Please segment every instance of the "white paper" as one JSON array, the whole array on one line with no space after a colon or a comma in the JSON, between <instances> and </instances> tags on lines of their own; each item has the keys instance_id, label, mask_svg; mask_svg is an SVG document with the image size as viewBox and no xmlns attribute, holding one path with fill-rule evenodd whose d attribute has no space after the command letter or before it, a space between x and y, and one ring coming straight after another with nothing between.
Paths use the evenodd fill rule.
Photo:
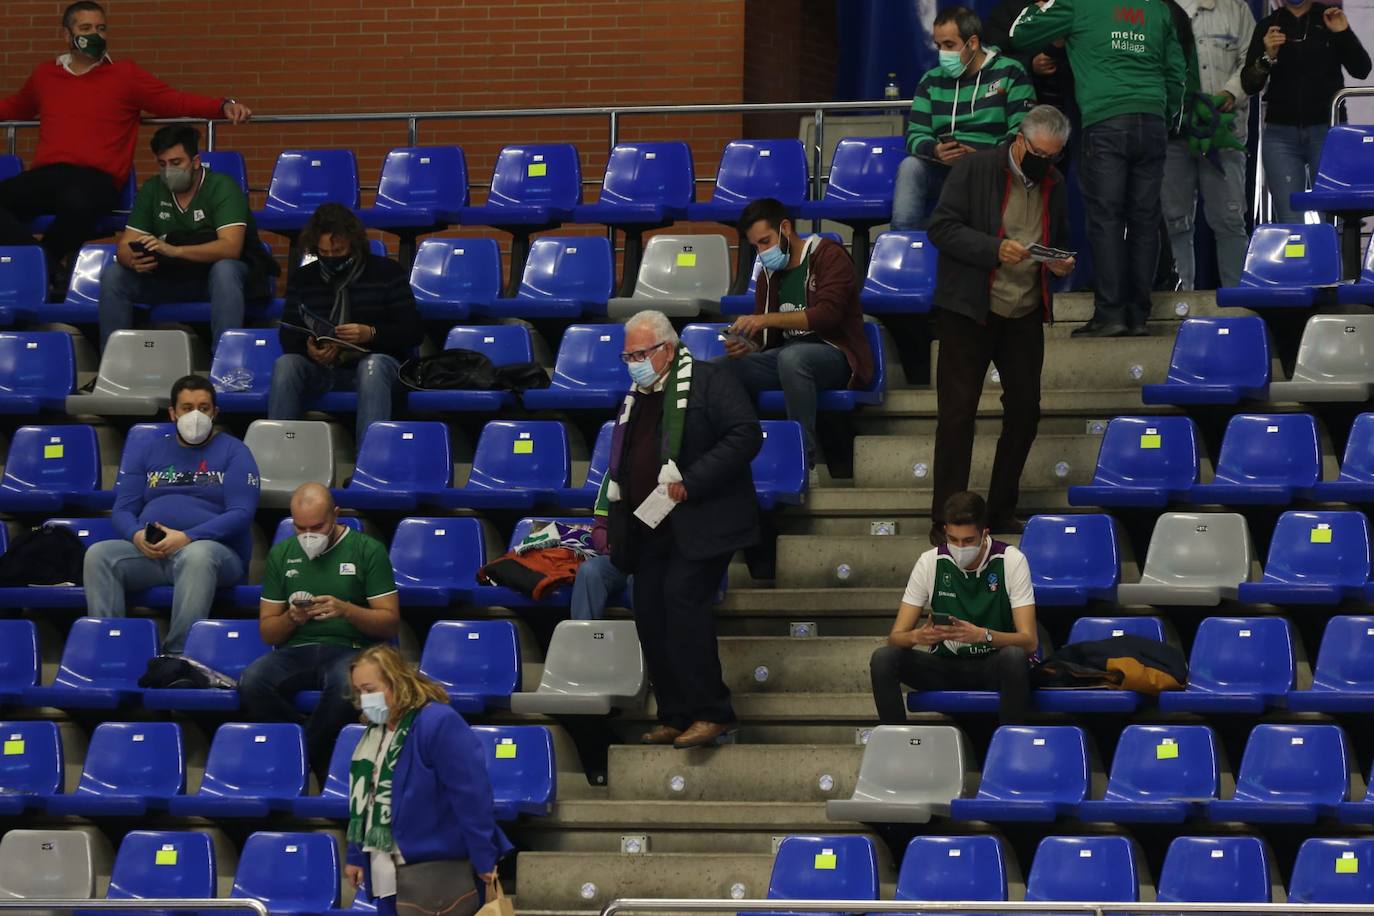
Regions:
<instances>
[{"instance_id":1,"label":"white paper","mask_svg":"<svg viewBox=\"0 0 1374 916\"><path fill-rule=\"evenodd\" d=\"M676 503L667 495L667 485L660 484L654 491L650 493L635 511L634 515L650 529L656 529L675 507Z\"/></svg>"}]
</instances>

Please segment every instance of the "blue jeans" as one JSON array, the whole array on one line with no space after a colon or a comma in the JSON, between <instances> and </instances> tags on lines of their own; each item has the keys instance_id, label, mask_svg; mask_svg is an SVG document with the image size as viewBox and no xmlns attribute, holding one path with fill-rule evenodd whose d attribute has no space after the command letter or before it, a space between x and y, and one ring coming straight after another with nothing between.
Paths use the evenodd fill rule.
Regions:
<instances>
[{"instance_id":1,"label":"blue jeans","mask_svg":"<svg viewBox=\"0 0 1374 916\"><path fill-rule=\"evenodd\" d=\"M814 467L816 450L815 429L819 391L845 388L849 383L851 372L846 356L837 348L825 343L797 342L736 358L720 357L728 364L732 364L741 382L755 400L761 392L782 389L787 417L801 423L808 467Z\"/></svg>"},{"instance_id":2,"label":"blue jeans","mask_svg":"<svg viewBox=\"0 0 1374 916\"><path fill-rule=\"evenodd\" d=\"M245 669L239 679L239 693L243 707L252 722L304 722L305 737L311 766L315 773L322 776L327 770L334 743L343 727L358 720L358 713L352 702L348 667L359 650L329 643L281 647L258 658ZM321 699L309 718L302 717L293 704L294 695L305 690L321 690Z\"/></svg>"},{"instance_id":3,"label":"blue jeans","mask_svg":"<svg viewBox=\"0 0 1374 916\"><path fill-rule=\"evenodd\" d=\"M279 420L294 420L303 417L307 402L332 390L357 391L356 432L357 443L360 447L366 431L372 422L390 420L392 413L395 394L399 386L398 378L399 362L388 354L373 353L349 365L332 368L321 366L302 354L286 354L278 358L273 367L268 406L268 418Z\"/></svg>"},{"instance_id":4,"label":"blue jeans","mask_svg":"<svg viewBox=\"0 0 1374 916\"><path fill-rule=\"evenodd\" d=\"M209 616L216 589L238 583L245 573L239 555L222 543L207 540L191 542L167 559L158 560L145 557L131 541L109 540L91 545L85 553L83 565L84 587L89 616L99 617L126 617L126 593L164 585L173 585L171 624L162 648L165 654L178 655L182 653L187 635L193 623Z\"/></svg>"},{"instance_id":5,"label":"blue jeans","mask_svg":"<svg viewBox=\"0 0 1374 916\"><path fill-rule=\"evenodd\" d=\"M1238 150L1218 150L1215 157L1221 164L1220 171L1211 159L1201 160L1189 154L1186 140L1169 141L1162 190L1162 206L1177 272L1183 289L1194 290L1195 267L1194 246L1194 225L1199 189L1207 223L1216 239L1216 252L1220 286L1238 286L1247 250L1245 177L1246 173L1246 153Z\"/></svg>"},{"instance_id":6,"label":"blue jeans","mask_svg":"<svg viewBox=\"0 0 1374 916\"><path fill-rule=\"evenodd\" d=\"M611 597L623 588L632 588L632 577L623 572L611 562L609 555L600 555L586 560L578 567L571 595L571 618L575 620L595 620L604 618L606 604Z\"/></svg>"},{"instance_id":7,"label":"blue jeans","mask_svg":"<svg viewBox=\"0 0 1374 916\"><path fill-rule=\"evenodd\" d=\"M892 230L921 230L925 229L932 203L938 201L944 183L950 168L940 163L909 154L899 165L895 181L892 217L890 225Z\"/></svg>"},{"instance_id":8,"label":"blue jeans","mask_svg":"<svg viewBox=\"0 0 1374 916\"><path fill-rule=\"evenodd\" d=\"M248 264L236 259L224 259L211 264L207 281L158 275L158 271L141 274L112 261L103 270L100 281L99 323L100 343L102 351L111 333L117 330L132 328L135 303L146 305L202 301L208 296L211 306L211 348L216 347L223 330L243 327L245 306L245 287L250 271Z\"/></svg>"},{"instance_id":9,"label":"blue jeans","mask_svg":"<svg viewBox=\"0 0 1374 916\"><path fill-rule=\"evenodd\" d=\"M1151 291L1158 263L1161 210L1161 193L1168 136L1163 117L1128 113L1096 123L1084 129L1080 180L1087 226L1095 267L1094 323L1143 328L1151 307Z\"/></svg>"},{"instance_id":10,"label":"blue jeans","mask_svg":"<svg viewBox=\"0 0 1374 916\"><path fill-rule=\"evenodd\" d=\"M1293 209L1290 198L1293 193L1309 189L1309 175L1316 175L1328 128L1326 124L1302 126L1266 123L1262 141L1262 155L1267 187L1273 199L1273 213L1275 221L1282 223L1299 223L1303 221L1303 211Z\"/></svg>"}]
</instances>

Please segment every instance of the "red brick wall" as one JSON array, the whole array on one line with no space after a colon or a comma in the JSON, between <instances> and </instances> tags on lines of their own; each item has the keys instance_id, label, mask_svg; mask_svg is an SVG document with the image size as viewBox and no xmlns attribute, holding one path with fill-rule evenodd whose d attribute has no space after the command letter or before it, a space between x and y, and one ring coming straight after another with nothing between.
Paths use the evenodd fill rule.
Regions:
<instances>
[{"instance_id":1,"label":"red brick wall","mask_svg":"<svg viewBox=\"0 0 1374 916\"><path fill-rule=\"evenodd\" d=\"M744 99L748 102L807 102L833 99L837 57L837 0L770 0L765 3L747 3L745 19ZM798 113L749 114L744 121L745 135L753 137L798 137Z\"/></svg>"}]
</instances>

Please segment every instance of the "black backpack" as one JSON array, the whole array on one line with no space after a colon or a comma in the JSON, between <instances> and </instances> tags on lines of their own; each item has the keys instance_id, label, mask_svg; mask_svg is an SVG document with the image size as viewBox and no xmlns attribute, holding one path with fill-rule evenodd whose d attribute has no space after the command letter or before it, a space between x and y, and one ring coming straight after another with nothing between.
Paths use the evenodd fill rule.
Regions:
<instances>
[{"instance_id":1,"label":"black backpack","mask_svg":"<svg viewBox=\"0 0 1374 916\"><path fill-rule=\"evenodd\" d=\"M45 525L22 533L10 543L7 551L0 558L0 587L33 586L81 585L83 563L85 548L78 536L67 526Z\"/></svg>"},{"instance_id":2,"label":"black backpack","mask_svg":"<svg viewBox=\"0 0 1374 916\"><path fill-rule=\"evenodd\" d=\"M407 387L417 390L521 391L530 388L543 388L549 386L548 374L536 363L515 364L498 367L483 353L464 349L453 349L428 357L412 359L401 366L398 377Z\"/></svg>"}]
</instances>

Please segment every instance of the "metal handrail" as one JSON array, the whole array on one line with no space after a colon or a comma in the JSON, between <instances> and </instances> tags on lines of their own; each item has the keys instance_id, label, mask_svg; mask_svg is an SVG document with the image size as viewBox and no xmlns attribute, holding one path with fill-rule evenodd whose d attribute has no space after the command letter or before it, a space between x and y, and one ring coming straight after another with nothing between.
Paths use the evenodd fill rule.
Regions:
<instances>
[{"instance_id":1,"label":"metal handrail","mask_svg":"<svg viewBox=\"0 0 1374 916\"><path fill-rule=\"evenodd\" d=\"M270 916L267 908L260 900L244 898L177 898L90 899L20 898L16 899L0 899L0 910L94 910L98 909L119 910L181 910L185 911L214 910L249 910L256 916Z\"/></svg>"},{"instance_id":2,"label":"metal handrail","mask_svg":"<svg viewBox=\"0 0 1374 916\"><path fill-rule=\"evenodd\" d=\"M1374 87L1350 87L1339 90L1333 97L1330 110L1330 124L1334 126L1340 123L1339 119L1342 107L1349 98L1362 97L1374 97Z\"/></svg>"},{"instance_id":3,"label":"metal handrail","mask_svg":"<svg viewBox=\"0 0 1374 916\"><path fill-rule=\"evenodd\" d=\"M767 900L751 899L739 900L672 898L624 898L612 900L601 911L601 916L613 916L633 912L759 912L764 911L865 913L888 912L909 914L916 910L924 912L1029 913L1081 913L1102 916L1109 914L1175 914L1182 913L1243 914L1370 914L1370 904L1145 903L1048 901L1042 902L1012 901L951 901L933 902L900 900Z\"/></svg>"}]
</instances>

